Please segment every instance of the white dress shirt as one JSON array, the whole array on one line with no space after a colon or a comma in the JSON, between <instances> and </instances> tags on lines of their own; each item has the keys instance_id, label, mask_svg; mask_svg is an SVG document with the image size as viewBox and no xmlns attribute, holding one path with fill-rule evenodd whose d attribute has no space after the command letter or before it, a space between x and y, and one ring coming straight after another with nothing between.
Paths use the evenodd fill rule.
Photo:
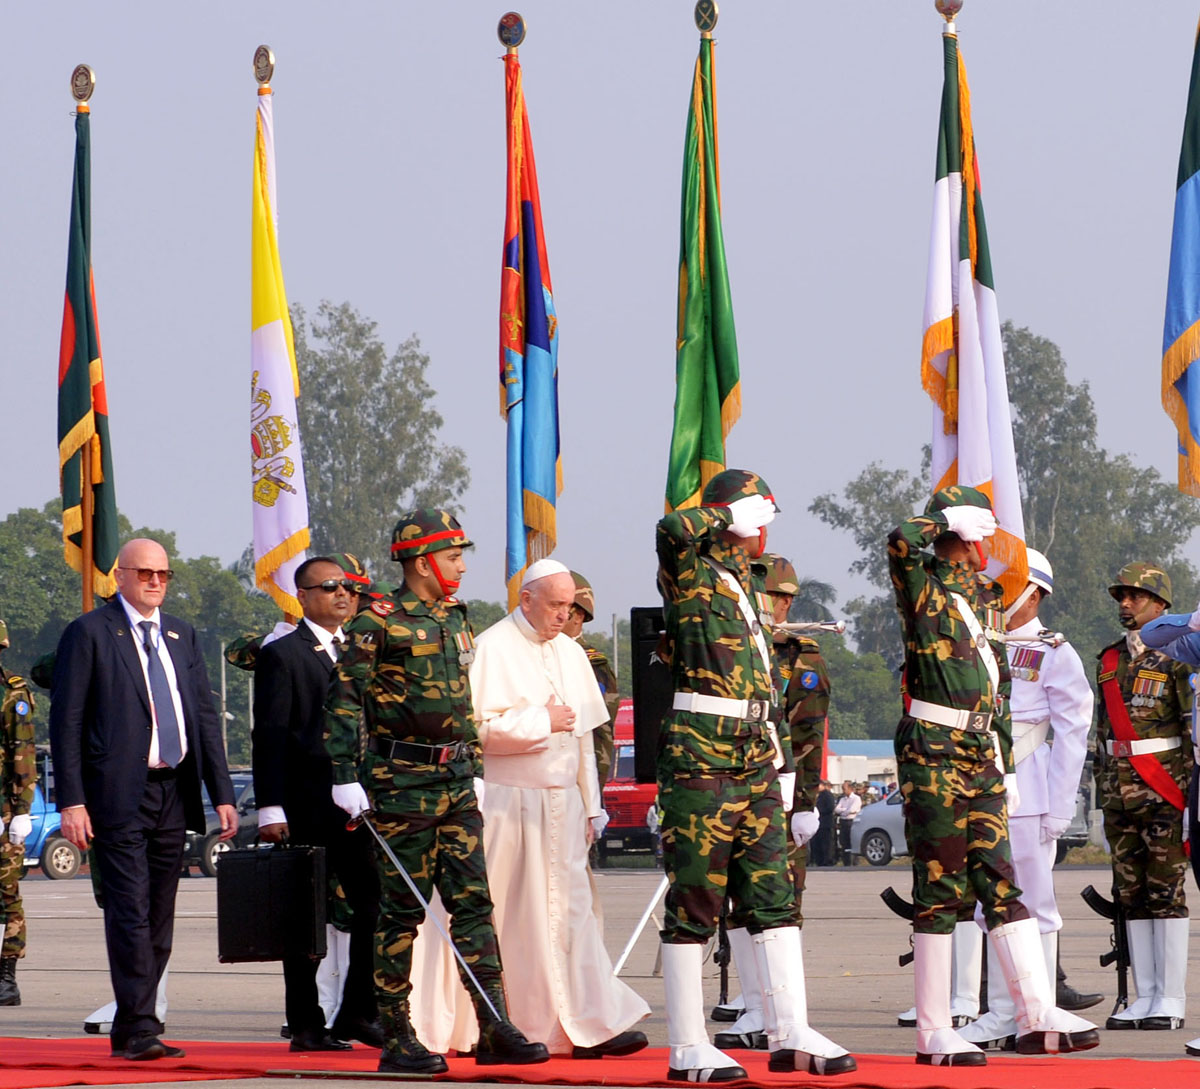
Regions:
<instances>
[{"instance_id":1,"label":"white dress shirt","mask_svg":"<svg viewBox=\"0 0 1200 1089\"><path fill-rule=\"evenodd\" d=\"M188 744L184 714L177 677L170 653L164 650L160 614L157 607L149 618L142 615L127 602L122 595L117 596L128 618L144 676L148 700L152 710L152 730L147 764L151 768L162 768L167 766L160 757L157 718L149 679L148 660L144 645L144 631L139 625L146 620L151 623L151 643L163 667L170 690L180 737L181 761L188 753ZM176 638L175 633L169 633L168 637Z\"/></svg>"}]
</instances>

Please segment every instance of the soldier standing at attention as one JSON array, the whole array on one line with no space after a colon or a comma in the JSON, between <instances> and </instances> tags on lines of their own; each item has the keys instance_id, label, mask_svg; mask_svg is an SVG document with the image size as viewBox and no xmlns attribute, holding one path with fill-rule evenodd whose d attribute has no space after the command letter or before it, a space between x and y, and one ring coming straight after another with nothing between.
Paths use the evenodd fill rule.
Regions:
<instances>
[{"instance_id":1,"label":"soldier standing at attention","mask_svg":"<svg viewBox=\"0 0 1200 1089\"><path fill-rule=\"evenodd\" d=\"M496 1019L464 973L463 979L480 1025L476 1064L546 1062L546 1047L528 1041L507 1018L500 958L484 861L482 821L472 780L483 772L468 677L474 643L465 605L454 597L466 568L462 550L471 544L455 518L445 510L421 509L402 516L393 530L392 558L403 564L404 582L394 595L376 601L346 625L347 647L334 672L326 706L326 746L333 765L333 800L354 819L373 809L374 823L427 901L435 886L451 914L451 937L502 1019ZM435 1074L448 1069L443 1058L426 1050L411 1026L409 1004L413 941L425 912L389 860L380 859L381 894L375 944L375 981L384 1042L379 1071ZM371 794L364 791L357 766L360 717L367 733L367 750L361 773Z\"/></svg>"},{"instance_id":2,"label":"soldier standing at attention","mask_svg":"<svg viewBox=\"0 0 1200 1089\"><path fill-rule=\"evenodd\" d=\"M1089 1022L1055 1007L1037 925L1019 899L1008 839L1005 799L1018 810L1016 778L1012 773L1009 666L998 637L1003 630L1001 586L982 575L997 524L987 496L976 489L953 485L934 494L923 515L911 517L889 534L889 567L905 638L904 681L911 701L896 730L899 787L904 797L905 829L913 860L914 966L917 1027L917 1062L933 1065L982 1065L987 1061L982 1051L953 1032L950 1003L953 931L972 888L983 909L989 938L1016 1009L1018 1053L1068 1052L1098 1046L1098 1033Z\"/></svg>"},{"instance_id":3,"label":"soldier standing at attention","mask_svg":"<svg viewBox=\"0 0 1200 1089\"><path fill-rule=\"evenodd\" d=\"M32 829L30 813L37 778L33 715L33 696L25 680L0 666L0 824L0 900L0 918L4 919L2 944L0 948L0 1006L20 1006L21 1000L15 977L17 960L25 955L26 925L19 885L24 859L24 842ZM0 651L9 648L7 625L0 620Z\"/></svg>"},{"instance_id":4,"label":"soldier standing at attention","mask_svg":"<svg viewBox=\"0 0 1200 1089\"><path fill-rule=\"evenodd\" d=\"M1183 842L1183 810L1193 763L1187 719L1193 705L1188 668L1163 652L1147 648L1138 631L1170 607L1171 583L1165 571L1151 563L1131 563L1122 568L1108 591L1119 604L1119 621L1127 633L1099 654L1096 779L1112 861L1115 891L1124 910L1137 1000L1107 1020L1108 1029L1179 1029L1184 1023L1189 920L1184 893L1186 858Z\"/></svg>"},{"instance_id":5,"label":"soldier standing at attention","mask_svg":"<svg viewBox=\"0 0 1200 1089\"><path fill-rule=\"evenodd\" d=\"M583 624L592 622L595 608L594 591L586 578L577 572L570 571L576 590L568 621L563 627L563 633L577 641L585 651L603 696L609 715L609 722L595 728L592 732L599 787L601 794L610 776L614 757L614 726L620 700L617 679L605 654L591 645L582 635Z\"/></svg>"},{"instance_id":6,"label":"soldier standing at attention","mask_svg":"<svg viewBox=\"0 0 1200 1089\"><path fill-rule=\"evenodd\" d=\"M798 911L787 865L787 827L776 768L784 765L784 754L770 720L776 709L771 657L760 618L767 602L755 604L761 585L751 574L751 560L761 556L776 507L766 482L752 472L726 469L706 484L699 508L673 511L657 524L657 547L668 651L675 695L659 736L658 779L665 867L670 881L662 933L662 961L666 998L670 1080L726 1081L747 1076L744 1070L709 1042L704 1017L701 967L705 943L714 935L723 899L730 897L730 926L747 928L753 940L773 1070L831 1074L857 1069L853 1056L808 1026Z\"/></svg>"}]
</instances>

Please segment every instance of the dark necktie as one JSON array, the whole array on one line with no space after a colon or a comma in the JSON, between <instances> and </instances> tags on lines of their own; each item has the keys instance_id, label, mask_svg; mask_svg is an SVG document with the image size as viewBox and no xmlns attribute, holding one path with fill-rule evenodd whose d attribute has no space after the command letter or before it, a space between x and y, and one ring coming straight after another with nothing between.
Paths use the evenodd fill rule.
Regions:
<instances>
[{"instance_id":1,"label":"dark necktie","mask_svg":"<svg viewBox=\"0 0 1200 1089\"><path fill-rule=\"evenodd\" d=\"M165 670L151 637L152 621L140 621L139 626L144 632L143 646L147 655L147 664L151 695L158 729L159 755L162 762L171 767L178 766L182 756L179 728L169 684Z\"/></svg>"}]
</instances>

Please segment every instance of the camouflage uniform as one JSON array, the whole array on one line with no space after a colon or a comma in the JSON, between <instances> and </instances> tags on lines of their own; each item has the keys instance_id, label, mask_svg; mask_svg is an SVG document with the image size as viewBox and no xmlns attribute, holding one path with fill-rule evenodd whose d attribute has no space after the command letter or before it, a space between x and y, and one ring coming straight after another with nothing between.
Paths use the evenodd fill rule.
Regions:
<instances>
[{"instance_id":1,"label":"camouflage uniform","mask_svg":"<svg viewBox=\"0 0 1200 1089\"><path fill-rule=\"evenodd\" d=\"M595 728L592 733L599 786L602 796L604 787L610 777L614 756L614 726L620 699L617 679L605 653L590 645L581 634L576 640L584 649L604 698L609 714L608 722ZM587 578L574 571L570 571L576 585L574 604L584 613L584 623L590 623L594 618L594 592Z\"/></svg>"},{"instance_id":2,"label":"camouflage uniform","mask_svg":"<svg viewBox=\"0 0 1200 1089\"><path fill-rule=\"evenodd\" d=\"M1182 812L1143 780L1128 757L1111 753L1116 738L1102 687L1097 704L1096 756L1094 770L1112 861L1115 887L1128 919L1187 918L1183 881L1187 863L1182 836ZM1116 649L1116 679L1137 739L1179 739L1178 747L1138 757L1160 763L1186 799L1193 765L1189 721L1192 703L1189 668L1159 650L1147 649L1133 659L1124 636L1097 655ZM1166 602L1171 588L1161 570L1142 564L1125 567L1110 592L1123 585L1147 589ZM1103 664L1097 665L1098 684L1110 677Z\"/></svg>"},{"instance_id":3,"label":"camouflage uniform","mask_svg":"<svg viewBox=\"0 0 1200 1089\"><path fill-rule=\"evenodd\" d=\"M19 888L24 858L24 847L10 842L8 829L13 816L30 813L37 778L33 714L33 696L25 679L0 667L0 809L5 832L0 840L0 915L4 920L3 940L0 949L0 1004L20 1004L15 982L15 961L24 956L26 941L26 924ZM8 646L7 628L0 620L0 651ZM10 990L16 1001L4 999Z\"/></svg>"},{"instance_id":4,"label":"camouflage uniform","mask_svg":"<svg viewBox=\"0 0 1200 1089\"><path fill-rule=\"evenodd\" d=\"M894 742L914 876L914 929L917 933L952 934L958 919L968 917L972 889L982 905L988 929L1029 917L1015 883L1007 834L1004 779L996 764L995 740L1006 770L1011 772L1011 723L1007 704L1011 680L1004 644L991 640L999 672L999 692L995 691L966 625L948 595L961 594L985 630L1004 631L1001 588L964 563L947 561L921 551L948 530L945 506L971 505L991 508L988 499L976 490L957 486L939 491L923 515L912 517L891 532L888 541L889 567L905 637L904 679L907 697L961 711L991 713L991 732L972 732L916 719L906 711L898 725Z\"/></svg>"}]
</instances>

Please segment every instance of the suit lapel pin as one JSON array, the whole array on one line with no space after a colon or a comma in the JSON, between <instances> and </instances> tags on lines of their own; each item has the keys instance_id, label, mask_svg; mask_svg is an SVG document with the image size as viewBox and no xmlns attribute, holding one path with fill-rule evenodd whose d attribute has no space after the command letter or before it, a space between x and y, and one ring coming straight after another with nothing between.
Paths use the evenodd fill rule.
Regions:
<instances>
[{"instance_id":1,"label":"suit lapel pin","mask_svg":"<svg viewBox=\"0 0 1200 1089\"><path fill-rule=\"evenodd\" d=\"M175 639L179 639L179 634L175 631L169 629L166 633L169 638Z\"/></svg>"}]
</instances>

